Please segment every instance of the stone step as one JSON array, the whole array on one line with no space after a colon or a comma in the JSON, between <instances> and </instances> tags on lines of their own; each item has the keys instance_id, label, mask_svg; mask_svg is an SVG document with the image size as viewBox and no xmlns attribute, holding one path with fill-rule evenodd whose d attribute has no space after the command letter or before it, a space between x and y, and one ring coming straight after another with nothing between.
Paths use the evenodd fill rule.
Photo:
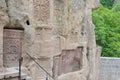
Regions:
<instances>
[{"instance_id":1,"label":"stone step","mask_svg":"<svg viewBox=\"0 0 120 80\"><path fill-rule=\"evenodd\" d=\"M1 70L0 73L0 80L18 80L19 75L19 71L18 68L14 67L10 67L12 68L3 68L2 72ZM30 80L32 79L25 74L26 73L21 73L21 79L24 80Z\"/></svg>"}]
</instances>

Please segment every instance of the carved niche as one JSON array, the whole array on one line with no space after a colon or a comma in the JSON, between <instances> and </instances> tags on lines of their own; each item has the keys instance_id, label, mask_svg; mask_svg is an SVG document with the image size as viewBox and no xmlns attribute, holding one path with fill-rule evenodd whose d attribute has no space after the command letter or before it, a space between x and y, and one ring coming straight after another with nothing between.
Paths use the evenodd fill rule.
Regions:
<instances>
[{"instance_id":1,"label":"carved niche","mask_svg":"<svg viewBox=\"0 0 120 80\"><path fill-rule=\"evenodd\" d=\"M57 56L54 57L53 70L53 77L56 78L62 74L65 74L71 72L77 71L81 69L82 65L82 57L83 47L79 47L79 48L71 50L63 50L61 55Z\"/></svg>"},{"instance_id":2,"label":"carved niche","mask_svg":"<svg viewBox=\"0 0 120 80\"><path fill-rule=\"evenodd\" d=\"M48 0L33 0L34 13L34 17L37 23L42 24L48 24L50 17L50 1Z\"/></svg>"},{"instance_id":3,"label":"carved niche","mask_svg":"<svg viewBox=\"0 0 120 80\"><path fill-rule=\"evenodd\" d=\"M19 30L4 29L3 45L3 63L4 67L17 67L19 64L19 59L20 55L22 52L22 43L23 35L23 31Z\"/></svg>"}]
</instances>

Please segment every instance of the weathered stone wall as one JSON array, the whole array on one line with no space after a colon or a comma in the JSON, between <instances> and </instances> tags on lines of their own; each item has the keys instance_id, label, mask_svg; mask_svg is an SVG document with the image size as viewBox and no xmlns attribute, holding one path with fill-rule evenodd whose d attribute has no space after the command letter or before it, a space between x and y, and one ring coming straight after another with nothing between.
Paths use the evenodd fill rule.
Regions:
<instances>
[{"instance_id":1,"label":"weathered stone wall","mask_svg":"<svg viewBox=\"0 0 120 80\"><path fill-rule=\"evenodd\" d=\"M107 57L109 58L106 57L102 57L100 63L100 79L98 80L120 80L120 58L111 58Z\"/></svg>"},{"instance_id":2,"label":"weathered stone wall","mask_svg":"<svg viewBox=\"0 0 120 80\"><path fill-rule=\"evenodd\" d=\"M8 17L6 4L4 0L0 0L0 60L1 58L0 63L0 68L3 64L3 60L2 62L3 58L3 28L9 20Z\"/></svg>"},{"instance_id":3,"label":"weathered stone wall","mask_svg":"<svg viewBox=\"0 0 120 80\"><path fill-rule=\"evenodd\" d=\"M77 71L62 74L56 78L60 80L98 80L99 66L99 61L100 51L96 47L95 36L94 29L94 25L92 22L92 10L97 8L99 5L99 1L97 0L11 0L5 0L7 1L1 0L0 4L0 21L1 28L0 33L1 33L0 40L1 38L0 44L2 44L3 44L3 37L2 39L3 33L3 27L11 28L24 29L23 52L22 50L23 60L23 66L27 69L24 69L25 72L31 76L33 80L46 80L47 74L42 70L26 55L27 53L31 55L34 59L52 75L53 75L53 69L54 61L53 57L57 56L58 55L62 55L62 51L65 50L74 50L78 48L79 47L83 47L83 51L78 55L82 54L82 58L78 60L81 60L80 68L78 68ZM3 53L3 49L2 45L0 45L1 55L1 58ZM2 62L2 58L1 59L1 63ZM70 53L65 53L68 54Z\"/></svg>"},{"instance_id":4,"label":"weathered stone wall","mask_svg":"<svg viewBox=\"0 0 120 80\"><path fill-rule=\"evenodd\" d=\"M4 71L0 71L0 80L19 80L19 71L17 67L12 67L10 68L6 68L2 70ZM21 80L31 80L30 77L23 73L21 73Z\"/></svg>"}]
</instances>

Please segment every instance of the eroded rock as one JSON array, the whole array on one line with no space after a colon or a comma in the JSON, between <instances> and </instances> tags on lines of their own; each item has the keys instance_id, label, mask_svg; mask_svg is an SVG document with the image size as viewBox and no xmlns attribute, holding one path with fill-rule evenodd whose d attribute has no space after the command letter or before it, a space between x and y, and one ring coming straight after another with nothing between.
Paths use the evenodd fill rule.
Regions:
<instances>
[{"instance_id":1,"label":"eroded rock","mask_svg":"<svg viewBox=\"0 0 120 80\"><path fill-rule=\"evenodd\" d=\"M53 66L53 77L55 78L63 74L65 74L71 72L80 71L80 70L82 67L82 59L83 55L82 57L83 48L82 47L78 48L74 50L75 49L71 50L63 50L61 54L61 55L54 57L53 63L54 61Z\"/></svg>"},{"instance_id":2,"label":"eroded rock","mask_svg":"<svg viewBox=\"0 0 120 80\"><path fill-rule=\"evenodd\" d=\"M38 65L29 57L26 54L26 53L31 55L42 67L49 72L51 76L54 75L55 79L62 80L98 80L99 66L99 59L100 53L97 52L96 47L94 28L94 24L92 22L92 10L97 8L99 5L99 1L97 0L24 0L6 0L7 2L3 0L1 0L0 3L0 27L1 25L0 34L0 45L0 60L1 65L3 61L2 57L3 49L3 27L14 29L23 29L24 31L24 38L22 47L23 47L22 53L23 57L23 66L27 68L26 69L25 72L29 74L32 78L34 80L46 80L46 78L50 79L50 77L41 69L39 69ZM82 52L77 51L78 46L79 47L82 46L83 48ZM52 58L59 55L62 55L58 57L64 59L57 59L55 60ZM52 69L53 69L56 74L53 73ZM55 62L57 66L54 65L54 61ZM58 67L57 69L54 67ZM69 51L66 50L71 50ZM60 66L57 65L59 64Z\"/></svg>"}]
</instances>

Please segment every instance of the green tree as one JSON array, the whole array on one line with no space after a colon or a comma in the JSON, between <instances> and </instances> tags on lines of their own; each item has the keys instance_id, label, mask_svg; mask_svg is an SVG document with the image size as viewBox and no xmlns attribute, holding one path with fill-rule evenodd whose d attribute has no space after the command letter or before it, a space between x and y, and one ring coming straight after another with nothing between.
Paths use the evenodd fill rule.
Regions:
<instances>
[{"instance_id":1,"label":"green tree","mask_svg":"<svg viewBox=\"0 0 120 80\"><path fill-rule=\"evenodd\" d=\"M111 9L113 5L115 0L100 0L100 3L107 8Z\"/></svg>"},{"instance_id":2,"label":"green tree","mask_svg":"<svg viewBox=\"0 0 120 80\"><path fill-rule=\"evenodd\" d=\"M112 9L112 10L116 12L120 11L120 3L119 3L115 5L114 5Z\"/></svg>"},{"instance_id":3,"label":"green tree","mask_svg":"<svg viewBox=\"0 0 120 80\"><path fill-rule=\"evenodd\" d=\"M100 8L94 11L93 12L93 21L96 27L95 30L96 35L96 39L97 45L99 45L103 47L103 49L102 56L111 57L120 57L120 11L115 11L114 9L110 10L106 8L101 5Z\"/></svg>"}]
</instances>

